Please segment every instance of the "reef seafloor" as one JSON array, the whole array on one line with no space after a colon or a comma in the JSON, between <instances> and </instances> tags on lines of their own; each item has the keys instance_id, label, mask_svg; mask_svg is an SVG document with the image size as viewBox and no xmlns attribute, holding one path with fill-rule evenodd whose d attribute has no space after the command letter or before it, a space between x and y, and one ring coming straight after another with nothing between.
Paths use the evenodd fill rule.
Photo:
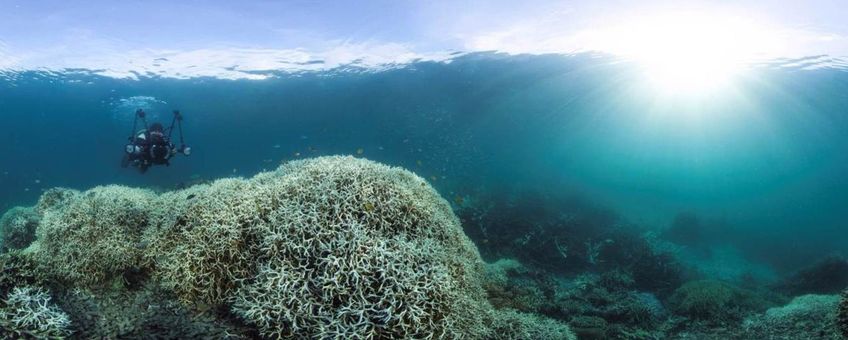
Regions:
<instances>
[{"instance_id":1,"label":"reef seafloor","mask_svg":"<svg viewBox=\"0 0 848 340\"><path fill-rule=\"evenodd\" d=\"M34 207L18 207L7 212L0 221L0 338L130 338L501 339L808 339L838 339L848 335L848 292L838 295L847 282L838 274L847 266L843 258L828 258L775 284L759 285L755 274L750 274L750 284L707 275L692 268L692 256L679 247L694 220L684 215L665 237L640 233L602 210L576 201L561 202L487 199L445 201L425 180L408 171L358 158L335 156L293 161L248 179L229 178L165 193L111 185L80 191L57 188L46 191Z\"/></svg>"}]
</instances>

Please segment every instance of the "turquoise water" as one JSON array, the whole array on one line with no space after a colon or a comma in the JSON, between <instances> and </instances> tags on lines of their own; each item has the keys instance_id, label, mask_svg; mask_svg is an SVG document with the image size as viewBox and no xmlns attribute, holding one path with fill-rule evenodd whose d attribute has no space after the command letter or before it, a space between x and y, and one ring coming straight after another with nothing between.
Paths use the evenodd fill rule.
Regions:
<instances>
[{"instance_id":1,"label":"turquoise water","mask_svg":"<svg viewBox=\"0 0 848 340\"><path fill-rule=\"evenodd\" d=\"M665 227L677 213L688 211L724 220L745 237L756 235L763 243L817 256L846 249L848 234L843 233L848 173L846 126L848 73L838 67L810 70L764 66L750 70L726 93L704 98L659 98L644 83L636 67L586 55L564 56L509 56L493 54L471 54L446 63L420 63L380 72L336 70L280 76L265 80L172 79L148 78L121 80L92 75L85 71L4 73L0 98L4 120L0 208L33 203L43 189L58 186L81 188L110 183L170 189L191 180L250 175L296 157L361 153L367 158L412 169L426 178L438 177L433 183L447 198L500 187L523 185L583 193L638 223L658 228ZM117 167L136 107L141 108L169 123L171 109L180 109L186 115L185 134L195 154L144 176Z\"/></svg>"},{"instance_id":2,"label":"turquoise water","mask_svg":"<svg viewBox=\"0 0 848 340\"><path fill-rule=\"evenodd\" d=\"M665 96L646 85L638 65L603 55L509 55L493 53L458 54L446 62L416 62L382 70L348 68L293 73L279 72L264 80L230 80L211 78L174 79L139 73L138 79L115 79L85 70L0 72L0 112L3 132L0 136L0 211L35 204L44 191L57 186L83 190L99 185L118 184L164 191L225 177L248 177L291 160L328 155L352 155L408 169L427 180L452 206L487 262L503 257L531 258L512 240L497 241L476 228L493 222L492 230L528 230L548 228L524 221L552 221L573 215L587 228L625 230L625 235L655 234L688 250L682 261L701 271L699 278L719 278L737 285L748 277L755 287L767 287L831 255L848 252L845 212L848 204L848 73L839 63L800 67L792 60L751 66L720 94ZM148 111L150 121L169 121L172 108L182 110L186 143L193 147L193 155L174 159L170 167L155 167L143 175L118 166L138 107ZM601 252L601 258L588 257L561 268L540 256L538 267L566 278L615 269L614 255ZM617 242L599 249L609 249L623 243L615 233L574 233L591 238L574 241L578 246L607 239ZM487 206L501 207L500 225L472 212ZM682 216L696 216L695 221L668 233ZM558 312L562 321L575 323L573 313ZM553 253L553 242L537 245ZM651 294L669 295L676 286Z\"/></svg>"}]
</instances>

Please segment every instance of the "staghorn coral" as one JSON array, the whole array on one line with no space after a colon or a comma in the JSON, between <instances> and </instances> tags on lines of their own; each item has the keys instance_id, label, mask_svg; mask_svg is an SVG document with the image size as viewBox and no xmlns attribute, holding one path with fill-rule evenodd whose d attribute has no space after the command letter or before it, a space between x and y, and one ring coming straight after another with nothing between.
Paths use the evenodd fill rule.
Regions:
<instances>
[{"instance_id":1,"label":"staghorn coral","mask_svg":"<svg viewBox=\"0 0 848 340\"><path fill-rule=\"evenodd\" d=\"M41 286L45 283L43 278L30 254L18 250L14 250L0 255L0 297L7 296L15 287L24 286Z\"/></svg>"},{"instance_id":2,"label":"staghorn coral","mask_svg":"<svg viewBox=\"0 0 848 340\"><path fill-rule=\"evenodd\" d=\"M229 328L210 328L208 321L230 319L229 310L247 322L262 337L331 338L498 338L504 333L518 336L571 338L568 326L547 319L495 310L487 300L482 286L484 265L476 248L464 234L449 205L423 179L407 171L352 157L324 157L287 163L275 171L260 174L250 179L226 179L160 195L148 191L115 186L99 187L84 192L62 189L47 191L35 209L43 216L37 230L38 240L28 248L41 269L76 293L110 290L120 295L84 293L66 295L70 307L91 311L86 315L112 315L119 306L136 309L147 304L148 310L175 314L176 318L157 319L153 314L141 313L131 318L112 318L117 328L104 327L88 318L79 320L79 334L113 337L159 331L155 325L185 325L200 332L180 335L229 333ZM165 289L182 302L182 309L158 304L160 294L146 295L150 283ZM212 319L192 320L206 311L214 311ZM504 326L513 324L520 328L506 332ZM163 332L164 338L179 333Z\"/></svg>"},{"instance_id":3,"label":"staghorn coral","mask_svg":"<svg viewBox=\"0 0 848 340\"><path fill-rule=\"evenodd\" d=\"M766 309L776 304L755 292L736 287L722 281L708 280L697 280L688 282L676 290L669 300L669 305L675 314L686 316L692 319L701 320L718 323L730 323L738 321L748 314Z\"/></svg>"},{"instance_id":4,"label":"staghorn coral","mask_svg":"<svg viewBox=\"0 0 848 340\"><path fill-rule=\"evenodd\" d=\"M496 308L509 308L524 312L538 313L544 310L554 309L553 300L554 291L552 282L548 277L530 269L514 259L501 259L493 263L486 263L483 286L487 294L489 302Z\"/></svg>"},{"instance_id":5,"label":"staghorn coral","mask_svg":"<svg viewBox=\"0 0 848 340\"><path fill-rule=\"evenodd\" d=\"M43 271L61 280L88 286L104 282L108 279L120 276L125 270L139 268L141 260L141 250L139 246L142 232L147 225L147 211L151 201L155 199L155 195L148 190L134 189L117 186L95 187L81 194L62 192L63 204L45 204L56 201L55 193L41 199L38 208L42 213L42 219L37 229L38 240L32 245L35 257Z\"/></svg>"},{"instance_id":6,"label":"staghorn coral","mask_svg":"<svg viewBox=\"0 0 848 340\"><path fill-rule=\"evenodd\" d=\"M305 337L413 338L433 336L440 338L479 337L486 332L485 317L489 309L480 284L483 264L475 248L464 235L448 204L422 179L404 170L350 157L326 157L289 163L275 173L258 176L255 181L272 187L271 194L279 206L268 214L268 223L261 223L260 269L257 277L239 290L235 298L234 310L258 326L263 335L270 337L290 336Z\"/></svg>"},{"instance_id":7,"label":"staghorn coral","mask_svg":"<svg viewBox=\"0 0 848 340\"><path fill-rule=\"evenodd\" d=\"M568 325L552 319L543 318L534 314L522 313L509 309L505 309L496 311L494 325L487 339L518 339L573 340L577 338Z\"/></svg>"},{"instance_id":8,"label":"staghorn coral","mask_svg":"<svg viewBox=\"0 0 848 340\"><path fill-rule=\"evenodd\" d=\"M65 205L79 195L79 191L71 189L58 187L46 190L40 197L34 209L39 215L49 210L55 210L61 208L61 206Z\"/></svg>"},{"instance_id":9,"label":"staghorn coral","mask_svg":"<svg viewBox=\"0 0 848 340\"><path fill-rule=\"evenodd\" d=\"M52 303L50 295L43 289L29 286L15 287L5 299L5 306L0 312L0 335L19 337L29 336L36 338L60 338L70 335L70 320L67 314Z\"/></svg>"},{"instance_id":10,"label":"staghorn coral","mask_svg":"<svg viewBox=\"0 0 848 340\"><path fill-rule=\"evenodd\" d=\"M259 225L263 223L262 217L272 207L265 189L253 182L235 179L221 179L208 186L193 187L189 189L163 194L156 203L158 207L151 215L152 227L144 236L144 243L147 247L144 260L155 267L154 274L165 286L174 290L182 301L190 303L223 304L229 299L240 281L255 275L255 264L258 246L256 232Z\"/></svg>"},{"instance_id":11,"label":"staghorn coral","mask_svg":"<svg viewBox=\"0 0 848 340\"><path fill-rule=\"evenodd\" d=\"M35 230L39 222L39 217L36 213L33 208L15 207L6 212L0 219L0 252L6 252L10 250L27 248L35 239Z\"/></svg>"},{"instance_id":12,"label":"staghorn coral","mask_svg":"<svg viewBox=\"0 0 848 340\"><path fill-rule=\"evenodd\" d=\"M788 305L768 309L765 313L747 318L743 324L743 332L741 338L752 339L840 339L839 331L836 323L837 317L836 309L839 302L839 295L811 295L796 296Z\"/></svg>"},{"instance_id":13,"label":"staghorn coral","mask_svg":"<svg viewBox=\"0 0 848 340\"><path fill-rule=\"evenodd\" d=\"M89 339L244 339L256 337L212 309L192 310L183 305L174 297L173 293L153 283L148 283L138 289L132 291L108 289L91 290L85 289L75 289L57 296L57 304L68 313L72 321L75 337Z\"/></svg>"},{"instance_id":14,"label":"staghorn coral","mask_svg":"<svg viewBox=\"0 0 848 340\"><path fill-rule=\"evenodd\" d=\"M608 338L608 325L607 321L600 317L592 316L577 316L571 320L570 324L574 332L582 339L603 339Z\"/></svg>"},{"instance_id":15,"label":"staghorn coral","mask_svg":"<svg viewBox=\"0 0 848 340\"><path fill-rule=\"evenodd\" d=\"M845 290L842 294L842 298L838 308L837 325L844 338L848 338L848 290Z\"/></svg>"}]
</instances>

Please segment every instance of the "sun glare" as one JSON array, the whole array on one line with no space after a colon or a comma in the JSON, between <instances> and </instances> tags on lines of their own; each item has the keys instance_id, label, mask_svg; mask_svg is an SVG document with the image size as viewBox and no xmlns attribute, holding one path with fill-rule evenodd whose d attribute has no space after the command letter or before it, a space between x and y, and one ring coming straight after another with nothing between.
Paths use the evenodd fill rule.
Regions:
<instances>
[{"instance_id":1,"label":"sun glare","mask_svg":"<svg viewBox=\"0 0 848 340\"><path fill-rule=\"evenodd\" d=\"M649 83L661 92L674 94L687 93L705 94L726 88L748 63L777 53L780 46L774 31L749 19L728 15L709 14L696 12L676 12L643 16L630 20L624 20L610 29L601 31L595 38L601 49L638 61L643 68Z\"/></svg>"}]
</instances>

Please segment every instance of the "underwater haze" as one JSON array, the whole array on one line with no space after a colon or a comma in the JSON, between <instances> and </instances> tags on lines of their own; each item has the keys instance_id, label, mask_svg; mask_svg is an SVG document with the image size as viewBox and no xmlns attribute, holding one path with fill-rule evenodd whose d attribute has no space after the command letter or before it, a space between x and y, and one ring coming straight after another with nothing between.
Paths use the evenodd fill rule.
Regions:
<instances>
[{"instance_id":1,"label":"underwater haze","mask_svg":"<svg viewBox=\"0 0 848 340\"><path fill-rule=\"evenodd\" d=\"M485 39L454 50L420 31L391 33L343 20L339 25L362 26L350 35L375 35L375 40L401 37L431 42L435 54L394 46L375 48L367 43L342 59L327 51L304 57L305 49L275 51L245 47L225 57L195 41L189 56L164 49L134 50L125 57L141 62L116 65L113 54L82 62L82 51L54 60L13 55L24 43L0 34L0 211L1 261L8 270L0 281L0 335L7 337L134 338L153 337L330 338L498 338L552 338L689 339L826 338L848 337L848 297L838 297L848 283L848 63L842 57L794 51L792 56L748 60L715 88L651 79L665 71L712 75L721 72L693 61L675 69L648 67L640 55L616 55L617 50L525 51L502 48ZM285 225L320 225L314 235L337 233L326 241L340 249L362 236L344 230L373 227L381 252L403 254L405 241L432 247L434 255L408 255L419 271L390 282L414 285L375 291L373 298L403 290L404 304L416 304L410 292L431 289L419 320L433 328L413 328L384 301L369 297L355 324L353 294L306 274L304 290L331 300L321 307L310 307L316 300L263 307L260 302L301 286L277 266L278 255L306 252L261 239L285 239ZM153 166L145 173L120 165L139 108L147 112L147 121L170 125L174 109L183 113L182 128L191 156L176 155L169 166ZM358 192L324 207L358 222L281 222L306 210L335 192ZM25 318L15 301L25 295L51 301L55 320ZM395 215L395 202L428 196L406 186L414 181L371 162L405 169L442 198L408 202ZM300 8L306 28L344 16L317 3ZM323 249L295 271L327 274L321 258L360 258ZM495 317L453 323L452 314L478 305ZM135 311L148 302L176 315L172 321ZM452 293L479 299L459 307L439 299ZM406 5L370 4L369 9L408 14ZM260 11L266 3L232 11L269 21ZM99 259L122 252L112 264L83 259L88 248ZM212 256L190 247L206 242L217 245ZM467 237L476 248L442 242ZM369 183L362 189L341 179L347 176ZM391 272L361 270L362 276L385 277ZM401 228L400 236L386 236L382 228ZM221 268L221 272L190 276L204 268ZM223 8L201 12L210 22ZM254 216L241 204L256 199ZM460 282L433 289L430 281ZM331 309L324 317L297 314ZM249 216L230 221L221 211ZM460 268L440 277L439 266ZM402 229L418 223L434 230ZM445 204L456 217L441 216ZM79 248L53 248L79 241ZM403 27L406 14L391 21ZM249 39L232 32L228 40ZM170 238L177 246L155 244ZM341 26L322 33L341 34Z\"/></svg>"},{"instance_id":2,"label":"underwater haze","mask_svg":"<svg viewBox=\"0 0 848 340\"><path fill-rule=\"evenodd\" d=\"M509 56L490 52L459 56L447 62L420 62L385 71L336 70L299 74L283 74L268 80L173 79L145 78L135 80L113 79L82 71L6 73L1 96L4 118L2 207L33 204L45 189L53 187L87 188L98 185L114 184L171 189L195 181L232 176L249 176L292 159L324 155L351 154L411 169L432 182L445 197L472 195L481 190L505 190L523 187L578 193L621 213L632 221L659 229L668 225L679 212L693 212L729 223L750 248L759 248L762 256L789 251L805 259L784 258L775 266L793 266L817 256L848 249L848 233L844 233L848 183L848 96L848 72L839 68L807 70L766 66L755 69L731 96L689 102L671 99L661 103L638 83L640 74L613 59L590 55ZM150 112L148 120L170 124L172 109L180 109L185 116L184 134L194 153L188 158L175 159L169 168L155 168L143 176L118 166L138 107Z\"/></svg>"}]
</instances>

